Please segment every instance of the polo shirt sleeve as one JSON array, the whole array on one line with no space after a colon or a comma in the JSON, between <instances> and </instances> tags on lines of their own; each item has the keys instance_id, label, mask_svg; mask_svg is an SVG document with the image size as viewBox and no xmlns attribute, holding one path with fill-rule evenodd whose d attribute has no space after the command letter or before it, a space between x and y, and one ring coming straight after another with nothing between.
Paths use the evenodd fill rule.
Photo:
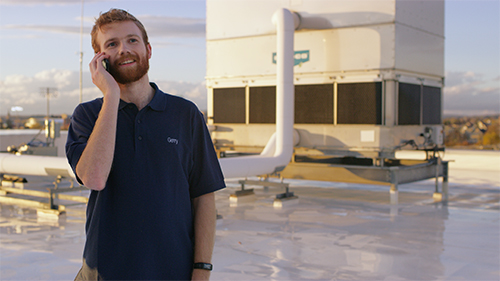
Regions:
<instances>
[{"instance_id":1,"label":"polo shirt sleeve","mask_svg":"<svg viewBox=\"0 0 500 281\"><path fill-rule=\"evenodd\" d=\"M70 125L68 131L68 135L66 144L65 148L66 152L66 156L71 167L72 168L77 180L81 184L83 184L81 180L78 176L76 170L76 166L86 146L88 140L95 124L99 110L91 110L91 107L87 106L84 104L79 104L75 109L71 119Z\"/></svg>"},{"instance_id":2,"label":"polo shirt sleeve","mask_svg":"<svg viewBox=\"0 0 500 281\"><path fill-rule=\"evenodd\" d=\"M205 194L219 190L225 187L224 179L211 137L202 114L198 109L196 109L193 118L193 132L192 130L193 138L193 163L189 178L190 190L190 194L191 198L195 198Z\"/></svg>"}]
</instances>

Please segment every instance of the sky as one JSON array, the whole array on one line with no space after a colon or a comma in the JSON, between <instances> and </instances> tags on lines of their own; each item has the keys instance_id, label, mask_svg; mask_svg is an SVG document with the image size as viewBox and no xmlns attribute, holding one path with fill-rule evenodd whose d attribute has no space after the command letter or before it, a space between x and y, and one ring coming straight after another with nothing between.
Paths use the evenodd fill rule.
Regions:
<instances>
[{"instance_id":1,"label":"sky","mask_svg":"<svg viewBox=\"0 0 500 281\"><path fill-rule=\"evenodd\" d=\"M50 114L71 114L80 99L79 80L80 27L82 11L81 0L0 0L0 116L10 115L45 115L47 111L47 87L50 94ZM149 78L165 92L185 97L195 102L201 110L206 110L206 90L205 83L206 61L205 38L206 4L204 0L121 0L111 1L85 0L83 7L83 95L83 102L103 95L91 82L88 64L93 56L89 34L96 16L112 8L121 8L135 15L146 27L153 50L153 56L150 62ZM500 113L500 0L445 0L445 66L444 115L480 115Z\"/></svg>"}]
</instances>

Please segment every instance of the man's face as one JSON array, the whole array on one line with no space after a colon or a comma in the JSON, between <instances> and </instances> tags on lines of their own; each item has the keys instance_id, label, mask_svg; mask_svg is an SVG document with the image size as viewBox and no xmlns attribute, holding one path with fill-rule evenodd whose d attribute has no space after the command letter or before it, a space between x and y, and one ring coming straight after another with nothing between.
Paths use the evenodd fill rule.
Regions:
<instances>
[{"instance_id":1,"label":"man's face","mask_svg":"<svg viewBox=\"0 0 500 281\"><path fill-rule=\"evenodd\" d=\"M110 55L109 61L111 66L109 71L118 83L122 84L126 84L134 82L142 78L149 71L149 59L151 56L151 48L149 44L145 45L139 28L131 21L125 21L105 25L99 31L97 35L97 40L103 53Z\"/></svg>"}]
</instances>

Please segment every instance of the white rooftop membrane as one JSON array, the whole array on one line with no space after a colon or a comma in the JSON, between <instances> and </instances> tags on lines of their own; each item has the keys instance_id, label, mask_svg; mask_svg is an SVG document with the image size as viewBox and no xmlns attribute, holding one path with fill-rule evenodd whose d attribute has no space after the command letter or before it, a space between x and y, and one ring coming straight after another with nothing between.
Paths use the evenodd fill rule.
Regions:
<instances>
[{"instance_id":1,"label":"white rooftop membrane","mask_svg":"<svg viewBox=\"0 0 500 281\"><path fill-rule=\"evenodd\" d=\"M387 186L379 186L313 181L285 180L300 199L278 210L273 207L273 196L284 191L277 188L255 188L255 197L231 206L229 195L240 188L236 181L228 181L228 188L216 193L217 212L223 217L217 223L216 247L214 251L212 280L450 280L498 280L500 276L500 218L499 209L500 191L499 168L495 165L500 161L499 152L447 150L445 158L457 161L450 163L449 182L449 204L433 203L434 179L399 186L399 206L390 206ZM68 207L66 219L57 221L37 217L34 209L2 204L0 220L0 271L2 280L72 280L80 266L84 240L85 207L81 205ZM51 177L30 177L26 188L44 190L52 185Z\"/></svg>"}]
</instances>

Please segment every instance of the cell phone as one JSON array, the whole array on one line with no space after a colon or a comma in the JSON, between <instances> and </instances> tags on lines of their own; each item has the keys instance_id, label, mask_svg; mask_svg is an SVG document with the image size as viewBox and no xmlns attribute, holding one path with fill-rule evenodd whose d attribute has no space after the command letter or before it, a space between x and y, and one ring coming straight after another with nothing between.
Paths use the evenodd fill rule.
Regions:
<instances>
[{"instance_id":1,"label":"cell phone","mask_svg":"<svg viewBox=\"0 0 500 281\"><path fill-rule=\"evenodd\" d=\"M110 64L108 59L103 59L102 62L103 67L109 72L110 70Z\"/></svg>"}]
</instances>

